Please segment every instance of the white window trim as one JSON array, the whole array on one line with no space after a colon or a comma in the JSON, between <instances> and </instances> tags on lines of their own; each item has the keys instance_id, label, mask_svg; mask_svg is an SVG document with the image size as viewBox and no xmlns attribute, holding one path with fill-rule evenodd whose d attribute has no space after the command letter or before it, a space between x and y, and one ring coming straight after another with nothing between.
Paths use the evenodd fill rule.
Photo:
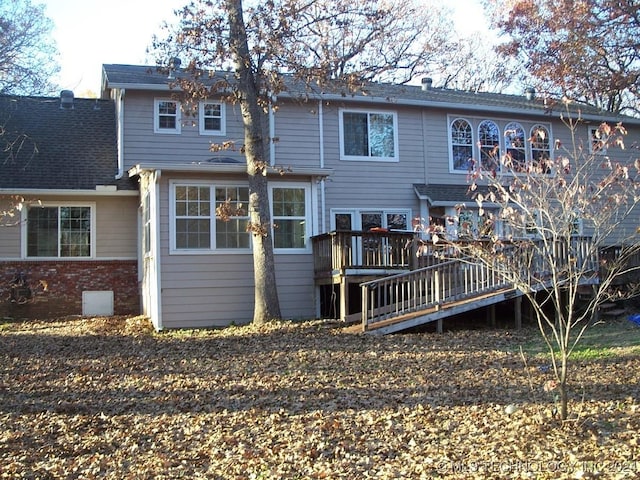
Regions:
<instances>
[{"instance_id":1,"label":"white window trim","mask_svg":"<svg viewBox=\"0 0 640 480\"><path fill-rule=\"evenodd\" d=\"M40 260L44 261L49 260L80 261L96 258L96 244L97 240L96 217L96 202L62 202L44 201L37 204L24 203L21 209L21 259ZM28 256L28 209L33 206L50 207L86 207L90 208L90 256L71 256L67 257L59 256L48 257L42 256Z\"/></svg>"},{"instance_id":2,"label":"white window trim","mask_svg":"<svg viewBox=\"0 0 640 480\"><path fill-rule=\"evenodd\" d=\"M215 255L238 254L252 254L252 243L250 238L249 248L217 248L215 241L215 187L244 187L248 185L241 182L221 181L169 180L169 255ZM177 248L176 233L176 199L175 192L176 186L193 186L208 187L212 189L212 212L210 226L211 243L210 248L196 249L185 249ZM308 182L274 182L269 184L269 200L271 216L273 222L273 211L272 194L273 188L303 188L305 192L305 236L306 240L304 248L280 248L274 249L274 253L283 254L311 254L311 242L313 219L313 206L311 193L312 187Z\"/></svg>"},{"instance_id":3,"label":"white window trim","mask_svg":"<svg viewBox=\"0 0 640 480\"><path fill-rule=\"evenodd\" d=\"M170 255L200 255L223 254L248 254L252 252L252 242L249 240L249 248L217 248L215 234L215 223L216 219L215 212L215 187L232 187L247 186L237 182L218 182L191 180L169 180L169 203ZM176 230L176 198L175 191L177 186L188 186L209 187L212 191L210 197L212 201L211 210L211 216L202 218L210 218L210 244L209 248L195 249L183 249L177 247Z\"/></svg>"},{"instance_id":4,"label":"white window trim","mask_svg":"<svg viewBox=\"0 0 640 480\"><path fill-rule=\"evenodd\" d=\"M452 124L458 120L464 120L471 126L472 140L471 145L472 157L476 162L476 167L478 162L473 156L477 149L477 130L481 122L486 119L481 119L475 122L466 117L456 116L447 116L447 136L449 163L449 173L456 174L468 175L469 171L466 169L464 170L456 169L454 165L452 134Z\"/></svg>"},{"instance_id":5,"label":"white window trim","mask_svg":"<svg viewBox=\"0 0 640 480\"><path fill-rule=\"evenodd\" d=\"M352 108L340 108L338 113L339 117L339 136L340 160L349 161L361 161L384 162L399 162L398 120L397 116L397 112L386 110L375 110ZM392 115L393 119L394 141L394 157L378 157L366 156L344 155L344 127L343 114L346 112L352 112L359 113Z\"/></svg>"},{"instance_id":6,"label":"white window trim","mask_svg":"<svg viewBox=\"0 0 640 480\"><path fill-rule=\"evenodd\" d=\"M273 213L273 189L278 188L291 189L300 188L304 189L305 195L305 248L274 248L274 253L283 254L307 254L312 252L310 237L312 236L312 218L311 211L312 207L311 196L311 187L309 183L301 182L275 182L269 184L269 197L270 211L272 223L276 223ZM272 240L274 236L272 232Z\"/></svg>"},{"instance_id":7,"label":"white window trim","mask_svg":"<svg viewBox=\"0 0 640 480\"><path fill-rule=\"evenodd\" d=\"M199 118L199 131L200 135L213 136L221 136L226 135L226 107L225 103L218 101L214 101L210 100L208 101L200 101L198 106ZM220 130L205 130L205 110L204 106L207 104L215 104L220 105L220 114L221 126Z\"/></svg>"},{"instance_id":8,"label":"white window trim","mask_svg":"<svg viewBox=\"0 0 640 480\"><path fill-rule=\"evenodd\" d=\"M468 175L468 170L454 170L452 136L452 123L459 119L467 121L471 125L472 135L472 150L476 164L476 168L479 168L480 158L480 152L478 134L479 125L484 121L492 121L498 126L500 134L500 143L499 145L501 158L506 154L506 142L504 136L506 126L511 123L516 123L521 126L525 134L525 161L528 165L533 159L531 139L527 137L527 132L531 133L533 128L539 126L544 127L547 131L549 135L549 150L550 158L554 159L554 143L552 123L536 122L525 120L515 120L511 118L500 118L452 115L447 115L447 125L449 164L449 173ZM554 175L553 171L546 175ZM499 171L504 172L502 168ZM517 173L514 175L521 175Z\"/></svg>"},{"instance_id":9,"label":"white window trim","mask_svg":"<svg viewBox=\"0 0 640 480\"><path fill-rule=\"evenodd\" d=\"M550 126L540 123L536 123L530 127L529 132L529 138L533 138L534 130L541 127L545 129L549 138L547 139L549 147L549 158L552 159L553 157L553 148L554 144L551 131ZM530 161L533 161L533 153L534 147L533 142L529 141L529 149Z\"/></svg>"},{"instance_id":10,"label":"white window trim","mask_svg":"<svg viewBox=\"0 0 640 480\"><path fill-rule=\"evenodd\" d=\"M181 134L181 106L179 102L173 99L169 98L154 98L154 110L153 114L154 128L154 133L163 134ZM176 104L176 127L172 129L166 128L160 128L159 121L160 114L159 113L159 104L162 102L171 102Z\"/></svg>"}]
</instances>

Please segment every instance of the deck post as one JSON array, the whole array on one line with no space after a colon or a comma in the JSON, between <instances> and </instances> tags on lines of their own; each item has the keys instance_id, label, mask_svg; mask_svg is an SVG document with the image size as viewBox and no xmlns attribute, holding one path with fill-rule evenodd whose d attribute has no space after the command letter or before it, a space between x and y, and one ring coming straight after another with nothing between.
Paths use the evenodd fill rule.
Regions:
<instances>
[{"instance_id":1,"label":"deck post","mask_svg":"<svg viewBox=\"0 0 640 480\"><path fill-rule=\"evenodd\" d=\"M491 327L495 327L496 325L496 306L497 305L493 304L489 306L488 305L486 312L487 318L487 322Z\"/></svg>"},{"instance_id":2,"label":"deck post","mask_svg":"<svg viewBox=\"0 0 640 480\"><path fill-rule=\"evenodd\" d=\"M522 296L519 296L515 298L515 306L514 310L515 316L515 326L516 330L520 330L522 327Z\"/></svg>"},{"instance_id":3,"label":"deck post","mask_svg":"<svg viewBox=\"0 0 640 480\"><path fill-rule=\"evenodd\" d=\"M443 332L443 319L441 318L436 321L436 330L438 334L442 334Z\"/></svg>"},{"instance_id":4,"label":"deck post","mask_svg":"<svg viewBox=\"0 0 640 480\"><path fill-rule=\"evenodd\" d=\"M340 280L340 321L347 321L348 311L348 304L349 306L348 297L348 293L349 289L348 286L348 282L345 276L342 276Z\"/></svg>"}]
</instances>

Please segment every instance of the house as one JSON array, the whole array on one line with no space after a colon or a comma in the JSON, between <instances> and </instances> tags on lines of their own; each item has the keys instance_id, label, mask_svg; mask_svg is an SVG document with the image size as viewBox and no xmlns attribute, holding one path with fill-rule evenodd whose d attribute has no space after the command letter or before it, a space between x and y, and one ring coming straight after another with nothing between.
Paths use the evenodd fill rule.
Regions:
<instances>
[{"instance_id":1,"label":"house","mask_svg":"<svg viewBox=\"0 0 640 480\"><path fill-rule=\"evenodd\" d=\"M420 86L372 84L365 94L313 93L301 100L296 94L283 92L277 98L278 110L265 113L269 139L269 188L272 216L277 228L273 231L277 281L282 313L286 318L351 317L361 311L360 283L412 270L416 256L411 250L414 218L457 219L446 224L452 238L475 234L484 227L472 202L459 216L455 207L469 202L467 178L472 157L490 162L486 152L497 146L524 164L553 154L555 140L570 143L570 134L560 119L561 110L529 91L526 96L495 94L436 89L427 80ZM253 311L253 267L249 234L245 230L246 218L240 210L228 222L215 218L216 207L230 200L232 205L247 205L248 191L244 159L239 149L210 149L211 145L242 144L243 134L240 107L212 98L184 108L171 86L181 71L168 72L146 66L104 65L101 106L115 110L115 119L110 128L115 138L110 181L85 186L82 199L95 198L98 219L102 200L131 208L109 232L116 237L121 228L129 233L130 244L116 261L137 261L141 311L150 317L156 329L220 326L251 321ZM601 121L616 122L620 119L584 107L580 137L588 145ZM15 247L2 258L11 262L30 262L29 251ZM640 120L625 118L630 138L640 138ZM14 243L27 236L27 222L13 229ZM609 152L611 156L627 159L622 151ZM97 253L90 261L101 261Z\"/></svg>"},{"instance_id":2,"label":"house","mask_svg":"<svg viewBox=\"0 0 640 480\"><path fill-rule=\"evenodd\" d=\"M138 261L138 210L139 200L137 181L117 170L116 115L114 102L108 100L74 99L72 92L64 91L59 98L0 96L0 149L2 153L0 183L0 239L0 312L3 317L46 317L76 314L112 313L127 314L139 312Z\"/></svg>"}]
</instances>

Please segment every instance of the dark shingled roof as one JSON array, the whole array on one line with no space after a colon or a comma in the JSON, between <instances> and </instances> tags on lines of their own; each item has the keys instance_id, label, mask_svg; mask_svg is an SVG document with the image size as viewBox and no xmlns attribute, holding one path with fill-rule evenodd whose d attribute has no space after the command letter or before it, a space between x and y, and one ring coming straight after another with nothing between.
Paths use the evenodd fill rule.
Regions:
<instances>
[{"instance_id":1,"label":"dark shingled roof","mask_svg":"<svg viewBox=\"0 0 640 480\"><path fill-rule=\"evenodd\" d=\"M117 167L117 152L115 106L111 100L73 99L73 108L61 108L61 98L0 96L0 167L2 171L0 178L0 189L39 189L94 190L97 185L116 185L119 190L135 190L138 186L126 176L116 181Z\"/></svg>"},{"instance_id":2,"label":"dark shingled roof","mask_svg":"<svg viewBox=\"0 0 640 480\"><path fill-rule=\"evenodd\" d=\"M469 185L430 184L413 184L414 189L420 197L426 199L433 205L444 205L468 203L474 202L476 192L471 192Z\"/></svg>"},{"instance_id":3,"label":"dark shingled roof","mask_svg":"<svg viewBox=\"0 0 640 480\"><path fill-rule=\"evenodd\" d=\"M338 88L333 90L326 88L321 93L307 89L299 82L288 76L287 91L279 95L285 96L317 98L321 95L325 98L335 97L344 101L379 102L386 102L427 107L488 112L499 112L542 117L566 115L568 110L564 103L537 96L529 100L524 95L515 95L436 88L424 89L420 86L379 83L368 84L363 92L352 93L344 92ZM153 66L106 64L103 67L103 95L111 88L141 88L159 90L166 90L180 77L187 78L191 75L182 68L170 73L173 78L169 78L168 70ZM578 110L583 118L601 121L623 121L636 124L640 122L638 118L612 114L584 104L569 103L570 111L577 116ZM232 82L234 77L233 72L215 72L202 76L202 83L211 85L217 80L224 78Z\"/></svg>"}]
</instances>

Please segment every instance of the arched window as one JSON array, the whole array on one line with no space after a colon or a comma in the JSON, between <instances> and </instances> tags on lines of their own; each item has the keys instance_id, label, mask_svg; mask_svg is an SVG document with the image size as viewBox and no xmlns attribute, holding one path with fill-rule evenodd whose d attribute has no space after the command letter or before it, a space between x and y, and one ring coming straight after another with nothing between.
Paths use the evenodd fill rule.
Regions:
<instances>
[{"instance_id":1,"label":"arched window","mask_svg":"<svg viewBox=\"0 0 640 480\"><path fill-rule=\"evenodd\" d=\"M451 147L453 167L454 171L469 171L472 167L473 145L472 130L471 125L467 120L461 119L456 119L451 123L450 132Z\"/></svg>"},{"instance_id":2,"label":"arched window","mask_svg":"<svg viewBox=\"0 0 640 480\"><path fill-rule=\"evenodd\" d=\"M499 165L500 153L500 132L496 123L489 120L483 120L478 127L478 143L479 141L481 168L484 170L493 171L497 169Z\"/></svg>"},{"instance_id":3,"label":"arched window","mask_svg":"<svg viewBox=\"0 0 640 480\"><path fill-rule=\"evenodd\" d=\"M510 122L504 129L506 162L508 162L508 167L517 172L525 170L526 164L525 137L524 130L520 124L515 122Z\"/></svg>"},{"instance_id":4,"label":"arched window","mask_svg":"<svg viewBox=\"0 0 640 480\"><path fill-rule=\"evenodd\" d=\"M550 139L549 131L545 126L539 125L534 125L531 130L530 140L531 144L531 156L533 164L536 168L543 168L543 173L547 173L547 167L544 166L544 163L551 158Z\"/></svg>"}]
</instances>

